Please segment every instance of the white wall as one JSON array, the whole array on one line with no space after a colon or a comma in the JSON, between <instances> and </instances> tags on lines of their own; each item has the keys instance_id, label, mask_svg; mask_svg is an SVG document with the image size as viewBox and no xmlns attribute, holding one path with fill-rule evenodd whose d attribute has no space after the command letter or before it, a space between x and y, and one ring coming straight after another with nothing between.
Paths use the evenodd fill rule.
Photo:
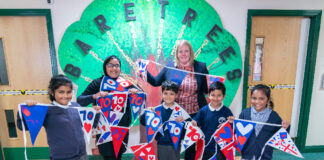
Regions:
<instances>
[{"instance_id":1,"label":"white wall","mask_svg":"<svg viewBox=\"0 0 324 160\"><path fill-rule=\"evenodd\" d=\"M284 10L288 9L301 10L324 10L324 0L270 0L205 0L215 8L222 20L224 28L225 28L236 37L241 49L242 57L243 59L245 52L246 30L248 9L280 9ZM79 19L83 11L93 0L53 0L55 1L53 5L48 5L45 0L0 0L0 8L4 9L7 8L50 8L52 11L52 18L56 51L59 45L59 43L64 33L68 26ZM307 140L306 145L324 145L324 139L320 137L324 134L324 128L316 126L323 126L319 123L324 122L320 115L324 115L323 99L324 95L324 90L320 88L322 77L324 73L324 45L320 45L324 43L324 33L322 30L320 33L315 75L311 108L310 115ZM242 100L242 83L235 98L231 106L232 110L236 116L240 113ZM324 19L323 17L321 26L324 26Z\"/></svg>"}]
</instances>

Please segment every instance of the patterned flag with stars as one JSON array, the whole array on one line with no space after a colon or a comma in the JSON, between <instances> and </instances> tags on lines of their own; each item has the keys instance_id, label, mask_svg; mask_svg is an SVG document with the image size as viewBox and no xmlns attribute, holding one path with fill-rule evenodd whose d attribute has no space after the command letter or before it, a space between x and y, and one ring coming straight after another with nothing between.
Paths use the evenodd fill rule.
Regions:
<instances>
[{"instance_id":1,"label":"patterned flag with stars","mask_svg":"<svg viewBox=\"0 0 324 160\"><path fill-rule=\"evenodd\" d=\"M267 142L266 145L267 145L271 146L275 148L283 151L301 158L304 158L301 154L296 146L287 132L284 128L280 128Z\"/></svg>"}]
</instances>

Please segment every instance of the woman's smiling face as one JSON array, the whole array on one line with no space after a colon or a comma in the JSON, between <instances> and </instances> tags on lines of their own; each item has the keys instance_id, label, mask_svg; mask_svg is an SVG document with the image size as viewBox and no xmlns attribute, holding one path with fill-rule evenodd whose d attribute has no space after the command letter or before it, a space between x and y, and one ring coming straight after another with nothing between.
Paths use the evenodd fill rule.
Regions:
<instances>
[{"instance_id":1,"label":"woman's smiling face","mask_svg":"<svg viewBox=\"0 0 324 160\"><path fill-rule=\"evenodd\" d=\"M118 60L116 59L111 59L106 65L106 73L107 73L109 77L113 78L117 78L119 76L120 72L120 64Z\"/></svg>"}]
</instances>

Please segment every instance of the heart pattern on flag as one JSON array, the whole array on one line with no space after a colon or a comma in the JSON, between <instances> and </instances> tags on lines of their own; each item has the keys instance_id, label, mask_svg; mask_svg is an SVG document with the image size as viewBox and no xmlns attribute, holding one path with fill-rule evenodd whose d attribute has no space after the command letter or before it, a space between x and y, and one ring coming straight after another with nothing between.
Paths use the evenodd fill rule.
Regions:
<instances>
[{"instance_id":1,"label":"heart pattern on flag","mask_svg":"<svg viewBox=\"0 0 324 160\"><path fill-rule=\"evenodd\" d=\"M149 135L151 135L155 133L153 129L151 128L153 127L149 127L148 134Z\"/></svg>"},{"instance_id":2,"label":"heart pattern on flag","mask_svg":"<svg viewBox=\"0 0 324 160\"><path fill-rule=\"evenodd\" d=\"M91 129L92 125L90 123L86 123L85 121L84 126L84 128L87 133L89 133Z\"/></svg>"},{"instance_id":3,"label":"heart pattern on flag","mask_svg":"<svg viewBox=\"0 0 324 160\"><path fill-rule=\"evenodd\" d=\"M134 113L137 113L139 111L140 107L133 106L132 108Z\"/></svg>"},{"instance_id":4,"label":"heart pattern on flag","mask_svg":"<svg viewBox=\"0 0 324 160\"><path fill-rule=\"evenodd\" d=\"M155 160L155 155L148 155L148 159L151 160Z\"/></svg>"},{"instance_id":5,"label":"heart pattern on flag","mask_svg":"<svg viewBox=\"0 0 324 160\"><path fill-rule=\"evenodd\" d=\"M238 136L238 141L241 146L246 142L247 138L243 136Z\"/></svg>"},{"instance_id":6,"label":"heart pattern on flag","mask_svg":"<svg viewBox=\"0 0 324 160\"><path fill-rule=\"evenodd\" d=\"M109 111L104 111L106 112L103 112L105 117L108 119L109 113Z\"/></svg>"},{"instance_id":7,"label":"heart pattern on flag","mask_svg":"<svg viewBox=\"0 0 324 160\"><path fill-rule=\"evenodd\" d=\"M179 105L178 107L177 105L175 108L175 111L179 111L180 109Z\"/></svg>"},{"instance_id":8,"label":"heart pattern on flag","mask_svg":"<svg viewBox=\"0 0 324 160\"><path fill-rule=\"evenodd\" d=\"M172 137L172 140L174 144L178 141L178 137L174 137L176 136Z\"/></svg>"},{"instance_id":9,"label":"heart pattern on flag","mask_svg":"<svg viewBox=\"0 0 324 160\"><path fill-rule=\"evenodd\" d=\"M243 136L250 132L253 128L253 125L251 124L249 124L244 127L242 123L238 122L236 125L238 130Z\"/></svg>"},{"instance_id":10,"label":"heart pattern on flag","mask_svg":"<svg viewBox=\"0 0 324 160\"><path fill-rule=\"evenodd\" d=\"M117 88L118 91L125 91L125 89L121 86L119 85Z\"/></svg>"},{"instance_id":11,"label":"heart pattern on flag","mask_svg":"<svg viewBox=\"0 0 324 160\"><path fill-rule=\"evenodd\" d=\"M231 129L227 126L224 127L225 133L220 133L220 138L227 139L231 138Z\"/></svg>"}]
</instances>

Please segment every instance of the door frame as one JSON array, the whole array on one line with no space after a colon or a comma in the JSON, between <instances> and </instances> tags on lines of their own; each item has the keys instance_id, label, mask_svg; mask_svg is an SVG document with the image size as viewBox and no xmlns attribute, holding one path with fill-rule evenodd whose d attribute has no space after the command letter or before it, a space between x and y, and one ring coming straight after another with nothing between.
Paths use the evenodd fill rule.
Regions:
<instances>
[{"instance_id":1,"label":"door frame","mask_svg":"<svg viewBox=\"0 0 324 160\"><path fill-rule=\"evenodd\" d=\"M49 48L51 61L52 69L52 73L53 75L57 75L58 74L57 63L55 47L54 41L54 37L52 24L51 11L50 9L0 9L0 16L44 16L46 17L46 21L48 36Z\"/></svg>"},{"instance_id":2,"label":"door frame","mask_svg":"<svg viewBox=\"0 0 324 160\"><path fill-rule=\"evenodd\" d=\"M52 68L52 75L56 75L58 74L57 61L55 47L53 29L52 25L51 10L49 9L0 9L0 16L45 16L48 35L49 49ZM2 160L4 157L4 153L3 149L1 145L1 140L0 142L0 160ZM37 147L41 149L45 148L45 149L47 152L43 152L47 155L42 157L48 157L48 150L47 147ZM28 155L31 157L40 157L37 155L31 154L33 155Z\"/></svg>"},{"instance_id":3,"label":"door frame","mask_svg":"<svg viewBox=\"0 0 324 160\"><path fill-rule=\"evenodd\" d=\"M245 52L244 69L243 86L243 90L242 109L246 108L247 99L248 81L249 66L250 46L251 32L252 20L252 16L297 16L306 17L310 18L310 25L308 41L307 47L307 51L304 76L302 94L301 99L301 103L298 127L297 135L296 140L296 144L301 152L324 152L324 145L318 146L306 146L306 141L311 100L314 78L317 51L322 11L320 10L262 10L248 9L247 22L246 41Z\"/></svg>"}]
</instances>

